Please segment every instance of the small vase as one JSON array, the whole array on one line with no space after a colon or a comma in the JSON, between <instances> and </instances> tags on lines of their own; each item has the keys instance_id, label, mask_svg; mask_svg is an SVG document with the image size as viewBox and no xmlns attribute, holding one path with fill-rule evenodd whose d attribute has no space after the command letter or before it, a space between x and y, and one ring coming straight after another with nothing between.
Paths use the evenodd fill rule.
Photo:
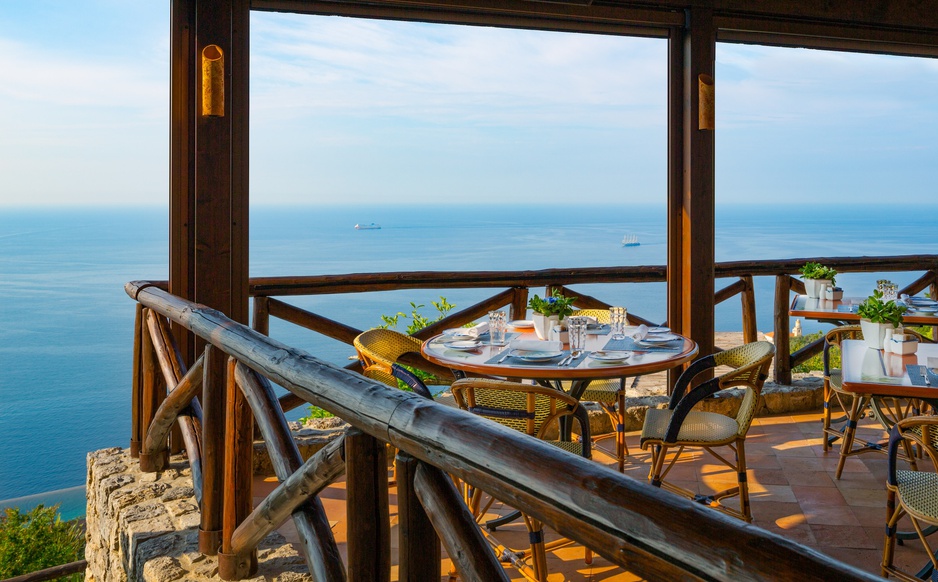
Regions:
<instances>
[{"instance_id":1,"label":"small vase","mask_svg":"<svg viewBox=\"0 0 938 582\"><path fill-rule=\"evenodd\" d=\"M542 340L548 340L552 326L558 323L559 319L557 315L546 316L536 312L533 316L534 327L537 337Z\"/></svg>"},{"instance_id":2,"label":"small vase","mask_svg":"<svg viewBox=\"0 0 938 582\"><path fill-rule=\"evenodd\" d=\"M868 347L872 349L883 349L884 345L884 341L887 329L895 329L892 323L874 323L866 319L861 319L860 324L864 339Z\"/></svg>"}]
</instances>

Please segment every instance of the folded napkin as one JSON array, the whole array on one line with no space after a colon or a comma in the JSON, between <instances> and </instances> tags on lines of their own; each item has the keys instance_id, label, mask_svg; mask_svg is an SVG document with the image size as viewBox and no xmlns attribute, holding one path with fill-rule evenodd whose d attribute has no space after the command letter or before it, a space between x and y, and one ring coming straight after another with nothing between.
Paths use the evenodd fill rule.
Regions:
<instances>
[{"instance_id":1,"label":"folded napkin","mask_svg":"<svg viewBox=\"0 0 938 582\"><path fill-rule=\"evenodd\" d=\"M631 334L631 338L636 341L640 341L644 339L649 333L649 329L647 325L642 324Z\"/></svg>"},{"instance_id":2,"label":"folded napkin","mask_svg":"<svg viewBox=\"0 0 938 582\"><path fill-rule=\"evenodd\" d=\"M933 370L938 370L938 357L926 357L926 367Z\"/></svg>"},{"instance_id":3,"label":"folded napkin","mask_svg":"<svg viewBox=\"0 0 938 582\"><path fill-rule=\"evenodd\" d=\"M510 342L509 347L511 349L537 351L558 351L562 350L563 344L559 341L524 340L517 339Z\"/></svg>"},{"instance_id":4,"label":"folded napkin","mask_svg":"<svg viewBox=\"0 0 938 582\"><path fill-rule=\"evenodd\" d=\"M486 322L482 322L464 330L466 334L476 338L488 332L489 330L489 324Z\"/></svg>"}]
</instances>

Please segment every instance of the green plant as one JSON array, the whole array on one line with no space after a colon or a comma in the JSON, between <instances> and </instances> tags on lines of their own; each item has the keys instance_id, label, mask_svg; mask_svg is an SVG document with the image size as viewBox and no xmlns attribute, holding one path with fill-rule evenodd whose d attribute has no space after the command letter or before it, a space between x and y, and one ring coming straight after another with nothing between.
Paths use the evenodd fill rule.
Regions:
<instances>
[{"instance_id":1,"label":"green plant","mask_svg":"<svg viewBox=\"0 0 938 582\"><path fill-rule=\"evenodd\" d=\"M883 294L878 289L858 306L858 314L862 319L866 319L873 323L889 323L898 328L902 322L902 317L907 308L906 306L898 304L894 300L882 301Z\"/></svg>"},{"instance_id":2,"label":"green plant","mask_svg":"<svg viewBox=\"0 0 938 582\"><path fill-rule=\"evenodd\" d=\"M297 420L301 423L305 423L312 420L324 418L330 418L334 416L331 412L314 405L310 405L307 410L308 410L307 416L302 417Z\"/></svg>"},{"instance_id":3,"label":"green plant","mask_svg":"<svg viewBox=\"0 0 938 582\"><path fill-rule=\"evenodd\" d=\"M835 269L824 266L816 262L807 262L800 270L800 272L804 278L808 279L823 280L830 280L832 286L835 285L835 279L837 272Z\"/></svg>"},{"instance_id":4,"label":"green plant","mask_svg":"<svg viewBox=\"0 0 938 582\"><path fill-rule=\"evenodd\" d=\"M422 304L418 305L413 302L410 303L412 311L410 315L400 312L392 316L384 315L381 316L383 323L377 327L384 329L391 329L396 328L402 318L406 319L410 316L411 320L405 332L411 335L432 324L443 319L446 315L457 306L448 302L446 298L441 296L439 301L432 301L431 303L437 311L437 316L432 319L420 313L419 310L426 306Z\"/></svg>"},{"instance_id":5,"label":"green plant","mask_svg":"<svg viewBox=\"0 0 938 582\"><path fill-rule=\"evenodd\" d=\"M528 308L537 313L547 316L557 315L560 320L573 313L573 303L578 297L567 297L563 295L555 288L551 295L542 299L536 294L528 301Z\"/></svg>"},{"instance_id":6,"label":"green plant","mask_svg":"<svg viewBox=\"0 0 938 582\"><path fill-rule=\"evenodd\" d=\"M803 373L823 370L823 355L819 353L792 368L792 372ZM822 337L823 333L819 331L814 333L801 336L790 337L789 344L790 353L794 353L803 347ZM840 368L840 354L839 350L831 350L830 356L832 368Z\"/></svg>"},{"instance_id":7,"label":"green plant","mask_svg":"<svg viewBox=\"0 0 938 582\"><path fill-rule=\"evenodd\" d=\"M83 528L75 521L62 521L58 511L58 505L47 508L41 504L24 514L17 508L7 508L0 518L0 580L83 559L85 540ZM58 580L83 581L83 574L74 574Z\"/></svg>"}]
</instances>

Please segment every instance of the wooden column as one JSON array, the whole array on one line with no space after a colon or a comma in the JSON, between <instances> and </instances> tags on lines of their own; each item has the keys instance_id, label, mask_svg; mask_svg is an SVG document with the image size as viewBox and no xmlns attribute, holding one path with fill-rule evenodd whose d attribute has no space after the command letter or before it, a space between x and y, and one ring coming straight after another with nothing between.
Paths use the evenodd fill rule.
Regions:
<instances>
[{"instance_id":1,"label":"wooden column","mask_svg":"<svg viewBox=\"0 0 938 582\"><path fill-rule=\"evenodd\" d=\"M668 99L667 103L668 141L667 161L668 167L667 224L667 324L675 330L684 330L683 297L683 227L684 119L683 111L684 107L683 73L684 53L684 30L680 28L672 28L668 40ZM668 371L668 393L670 394L682 369L673 369Z\"/></svg>"},{"instance_id":2,"label":"wooden column","mask_svg":"<svg viewBox=\"0 0 938 582\"><path fill-rule=\"evenodd\" d=\"M346 450L348 566L348 582L387 582L390 578L390 523L388 501L387 445L357 429L350 429L346 436L345 443Z\"/></svg>"},{"instance_id":3,"label":"wooden column","mask_svg":"<svg viewBox=\"0 0 938 582\"><path fill-rule=\"evenodd\" d=\"M396 458L398 494L399 536L399 580L408 582L435 581L440 580L441 543L428 516L415 492L414 481L419 461L409 454L399 452Z\"/></svg>"},{"instance_id":4,"label":"wooden column","mask_svg":"<svg viewBox=\"0 0 938 582\"><path fill-rule=\"evenodd\" d=\"M246 324L248 320L248 155L249 0L171 0L171 53L170 256L169 292L221 311L233 320ZM206 366L206 389L216 392L203 394L207 421L203 438L206 450L225 451L222 428L225 420L224 359L215 357L216 363ZM210 553L216 544L216 533L220 529L223 457L214 453L205 457L205 480L212 484L203 500L200 547L203 552ZM223 81L224 105L222 114L203 115L202 52L209 45L216 45L223 56ZM185 361L192 362L204 345L182 330L176 329Z\"/></svg>"},{"instance_id":5,"label":"wooden column","mask_svg":"<svg viewBox=\"0 0 938 582\"><path fill-rule=\"evenodd\" d=\"M682 332L698 343L701 356L714 352L714 241L715 203L714 180L714 129L702 129L699 119L700 107L700 80L702 75L713 77L715 58L715 32L712 9L694 7L687 10L684 39L683 64L683 158L682 241Z\"/></svg>"},{"instance_id":6,"label":"wooden column","mask_svg":"<svg viewBox=\"0 0 938 582\"><path fill-rule=\"evenodd\" d=\"M224 499L225 485L223 476L225 455L224 440L216 438L204 438L210 435L223 435L225 428L225 401L218 402L219 398L226 395L226 385L213 384L225 377L227 363L223 353L209 345L205 347L203 365L202 394L203 417L202 421L203 433L203 489L202 506L199 534L199 552L208 555L216 555L221 546L222 526L222 507Z\"/></svg>"},{"instance_id":7,"label":"wooden column","mask_svg":"<svg viewBox=\"0 0 938 582\"><path fill-rule=\"evenodd\" d=\"M776 282L774 308L774 342L776 349L774 367L774 382L781 384L791 384L791 367L789 327L790 319L788 310L793 278L786 274L776 275Z\"/></svg>"}]
</instances>

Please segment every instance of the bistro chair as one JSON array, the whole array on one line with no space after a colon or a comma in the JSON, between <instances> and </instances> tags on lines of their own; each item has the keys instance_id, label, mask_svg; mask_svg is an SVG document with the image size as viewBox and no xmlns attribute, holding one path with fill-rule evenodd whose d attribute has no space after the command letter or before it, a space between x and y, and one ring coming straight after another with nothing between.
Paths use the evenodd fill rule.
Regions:
<instances>
[{"instance_id":1,"label":"bistro chair","mask_svg":"<svg viewBox=\"0 0 938 582\"><path fill-rule=\"evenodd\" d=\"M667 409L649 409L646 414L640 441L643 450L652 449L651 484L662 487L750 522L752 518L749 501L744 443L775 351L773 344L762 341L738 346L694 361L679 377ZM737 486L708 496L699 495L666 481L668 474L682 454L687 448L704 450L737 473ZM734 387L743 387L745 391L735 418L718 413L693 410L698 403L720 391ZM729 366L732 370L722 375L705 381L688 390L690 383L699 373L718 366ZM722 505L721 499L739 496L739 510ZM717 453L714 448L726 446L735 455L735 461ZM674 455L665 463L671 450Z\"/></svg>"},{"instance_id":2,"label":"bistro chair","mask_svg":"<svg viewBox=\"0 0 938 582\"><path fill-rule=\"evenodd\" d=\"M629 452L625 437L625 378L592 380L580 398L581 401L597 402L608 417L614 429L613 433L594 436L594 442L611 436L615 437L616 447L615 455L620 473L624 471L624 461ZM576 312L575 315L591 317L601 324L607 324L611 321L609 309L583 309Z\"/></svg>"},{"instance_id":3,"label":"bistro chair","mask_svg":"<svg viewBox=\"0 0 938 582\"><path fill-rule=\"evenodd\" d=\"M856 394L842 390L842 371L831 364L831 354L834 349L839 350L844 340L862 340L863 336L860 325L847 325L832 329L826 334L823 352L824 386L824 399L822 425L824 452L828 451L837 440L841 438L838 463L835 475L837 479L841 478L847 457L868 452L885 452L881 443L857 439L857 425L867 411L879 421L885 431L889 431L898 419L920 413L922 404L917 400ZM905 456L915 470L915 458L909 445L906 441L903 445ZM930 342L927 338L911 329L904 329L905 333L913 335L921 342ZM832 418L835 413L842 416ZM861 445L854 449L855 444Z\"/></svg>"},{"instance_id":4,"label":"bistro chair","mask_svg":"<svg viewBox=\"0 0 938 582\"><path fill-rule=\"evenodd\" d=\"M913 445L927 456L933 468L938 467L938 455L935 447L938 442L938 416L915 416L896 421L890 432L887 451L888 459L887 482L887 520L881 572L884 577L891 575L903 580L914 581L925 579L938 580L938 558L925 538L938 527L938 474L914 469L902 470L898 468L900 442L906 450ZM914 575L900 570L894 563L895 544L898 538L910 539L910 535L903 536L898 530L898 521L907 515L915 531L915 535L922 543L929 562L921 571Z\"/></svg>"},{"instance_id":5,"label":"bistro chair","mask_svg":"<svg viewBox=\"0 0 938 582\"><path fill-rule=\"evenodd\" d=\"M590 458L589 420L584 408L573 397L552 388L493 379L467 378L452 383L451 391L458 407L543 441L571 453ZM491 538L497 550L502 552L501 558L511 560L525 577L540 582L547 581L546 552L574 543L562 538L545 545L543 527L540 521L521 513L529 533L530 549L518 551L502 546L483 528L483 533ZM482 519L495 500L489 496L483 507L483 492L464 485L467 505L478 520ZM576 442L558 441L560 418L573 418L579 424L581 439ZM514 513L493 522L499 525L509 522L518 514ZM490 531L495 529L490 521L486 526ZM587 562L591 560L587 549ZM531 565L526 564L531 557Z\"/></svg>"},{"instance_id":6,"label":"bistro chair","mask_svg":"<svg viewBox=\"0 0 938 582\"><path fill-rule=\"evenodd\" d=\"M399 380L421 396L432 399L432 394L425 383L412 372L397 362L402 356L411 352L421 356L421 340L390 329L372 329L357 336L353 342L363 369L362 374L367 377L381 382L393 387L400 387Z\"/></svg>"}]
</instances>

